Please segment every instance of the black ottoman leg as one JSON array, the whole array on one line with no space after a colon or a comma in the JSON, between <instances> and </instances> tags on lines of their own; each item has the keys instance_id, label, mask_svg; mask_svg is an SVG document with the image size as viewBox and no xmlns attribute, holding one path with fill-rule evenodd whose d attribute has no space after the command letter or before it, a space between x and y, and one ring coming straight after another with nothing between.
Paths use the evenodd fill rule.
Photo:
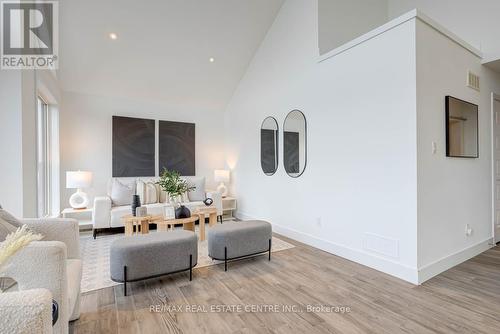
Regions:
<instances>
[{"instance_id":1,"label":"black ottoman leg","mask_svg":"<svg viewBox=\"0 0 500 334\"><path fill-rule=\"evenodd\" d=\"M224 258L225 271L227 271L227 247L225 247L225 260Z\"/></svg>"},{"instance_id":2,"label":"black ottoman leg","mask_svg":"<svg viewBox=\"0 0 500 334\"><path fill-rule=\"evenodd\" d=\"M271 258L271 249L272 239L269 239L269 255L268 259L270 262Z\"/></svg>"},{"instance_id":3,"label":"black ottoman leg","mask_svg":"<svg viewBox=\"0 0 500 334\"><path fill-rule=\"evenodd\" d=\"M95 227L93 230L93 235L94 241L96 238L97 234L97 230Z\"/></svg>"},{"instance_id":4,"label":"black ottoman leg","mask_svg":"<svg viewBox=\"0 0 500 334\"><path fill-rule=\"evenodd\" d=\"M124 296L127 296L127 266L124 266Z\"/></svg>"},{"instance_id":5,"label":"black ottoman leg","mask_svg":"<svg viewBox=\"0 0 500 334\"><path fill-rule=\"evenodd\" d=\"M190 266L189 275L189 280L192 281L192 254L190 254L190 259L189 262L190 260L189 268Z\"/></svg>"}]
</instances>

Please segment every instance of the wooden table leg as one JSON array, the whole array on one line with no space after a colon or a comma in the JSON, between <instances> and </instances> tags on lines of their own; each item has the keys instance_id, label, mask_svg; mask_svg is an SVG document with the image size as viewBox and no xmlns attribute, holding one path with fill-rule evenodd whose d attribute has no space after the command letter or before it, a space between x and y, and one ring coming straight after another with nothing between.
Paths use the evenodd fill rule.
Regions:
<instances>
[{"instance_id":1,"label":"wooden table leg","mask_svg":"<svg viewBox=\"0 0 500 334\"><path fill-rule=\"evenodd\" d=\"M125 236L131 236L133 233L133 223L126 222L125 225Z\"/></svg>"},{"instance_id":2,"label":"wooden table leg","mask_svg":"<svg viewBox=\"0 0 500 334\"><path fill-rule=\"evenodd\" d=\"M195 232L195 223L193 222L189 223L187 223L183 224L183 226L184 230L188 230L194 232Z\"/></svg>"},{"instance_id":3,"label":"wooden table leg","mask_svg":"<svg viewBox=\"0 0 500 334\"><path fill-rule=\"evenodd\" d=\"M149 232L149 221L141 221L141 233L144 234L148 234Z\"/></svg>"},{"instance_id":4,"label":"wooden table leg","mask_svg":"<svg viewBox=\"0 0 500 334\"><path fill-rule=\"evenodd\" d=\"M209 226L211 227L217 224L217 213L210 213L209 218Z\"/></svg>"},{"instance_id":5,"label":"wooden table leg","mask_svg":"<svg viewBox=\"0 0 500 334\"><path fill-rule=\"evenodd\" d=\"M200 232L200 241L204 241L206 239L205 228L205 214L201 213L197 216L199 216L199 221L200 229L199 234Z\"/></svg>"}]
</instances>

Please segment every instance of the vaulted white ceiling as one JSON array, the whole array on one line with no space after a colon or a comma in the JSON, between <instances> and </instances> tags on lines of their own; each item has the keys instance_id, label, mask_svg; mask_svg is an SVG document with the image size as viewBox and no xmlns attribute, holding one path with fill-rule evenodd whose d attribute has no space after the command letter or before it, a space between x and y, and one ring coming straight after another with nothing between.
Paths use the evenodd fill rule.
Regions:
<instances>
[{"instance_id":1,"label":"vaulted white ceiling","mask_svg":"<svg viewBox=\"0 0 500 334\"><path fill-rule=\"evenodd\" d=\"M83 0L65 0L60 2L60 69L59 74L62 90L98 95L165 101L172 105L217 108L224 108L280 8L284 0ZM119 37L112 41L108 35L113 32ZM210 62L212 56L216 61Z\"/></svg>"}]
</instances>

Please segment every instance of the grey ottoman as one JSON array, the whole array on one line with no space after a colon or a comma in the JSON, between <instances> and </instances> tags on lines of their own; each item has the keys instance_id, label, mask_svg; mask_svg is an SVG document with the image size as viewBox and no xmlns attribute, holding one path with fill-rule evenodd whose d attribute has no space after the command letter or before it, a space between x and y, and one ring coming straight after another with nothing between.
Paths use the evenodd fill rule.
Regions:
<instances>
[{"instance_id":1,"label":"grey ottoman","mask_svg":"<svg viewBox=\"0 0 500 334\"><path fill-rule=\"evenodd\" d=\"M192 280L192 268L197 265L198 253L198 242L196 234L190 231L180 230L169 232L159 232L142 235L126 237L115 240L111 245L110 250L110 264L111 280L124 283L124 294L127 295L127 282L136 281L188 270L190 271L190 280Z\"/></svg>"},{"instance_id":2,"label":"grey ottoman","mask_svg":"<svg viewBox=\"0 0 500 334\"><path fill-rule=\"evenodd\" d=\"M254 220L256 221L248 221L227 223L220 225L216 225L208 230L208 254L213 259L220 260L224 260L225 264L225 271L227 271L227 261L254 255L257 255L265 252L269 252L269 261L271 258L271 251L272 229L271 224L267 222Z\"/></svg>"}]
</instances>

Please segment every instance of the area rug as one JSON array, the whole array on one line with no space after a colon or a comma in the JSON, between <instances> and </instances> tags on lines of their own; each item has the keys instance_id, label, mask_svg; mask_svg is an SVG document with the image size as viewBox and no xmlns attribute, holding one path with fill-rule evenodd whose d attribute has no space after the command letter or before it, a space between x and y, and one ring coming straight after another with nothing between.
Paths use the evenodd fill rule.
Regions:
<instances>
[{"instance_id":1,"label":"area rug","mask_svg":"<svg viewBox=\"0 0 500 334\"><path fill-rule=\"evenodd\" d=\"M83 269L81 287L82 294L83 293L121 284L112 281L110 278L109 257L111 243L115 240L124 236L123 233L110 235L98 235L95 241L91 234L81 236L80 241L81 253L83 261ZM210 266L221 262L214 260L208 257L208 247L207 240L198 244L198 263L195 268ZM295 246L276 237L273 237L272 244L272 252L275 252L292 248ZM156 233L156 231L151 231L151 233ZM196 228L198 234L198 225Z\"/></svg>"}]
</instances>

